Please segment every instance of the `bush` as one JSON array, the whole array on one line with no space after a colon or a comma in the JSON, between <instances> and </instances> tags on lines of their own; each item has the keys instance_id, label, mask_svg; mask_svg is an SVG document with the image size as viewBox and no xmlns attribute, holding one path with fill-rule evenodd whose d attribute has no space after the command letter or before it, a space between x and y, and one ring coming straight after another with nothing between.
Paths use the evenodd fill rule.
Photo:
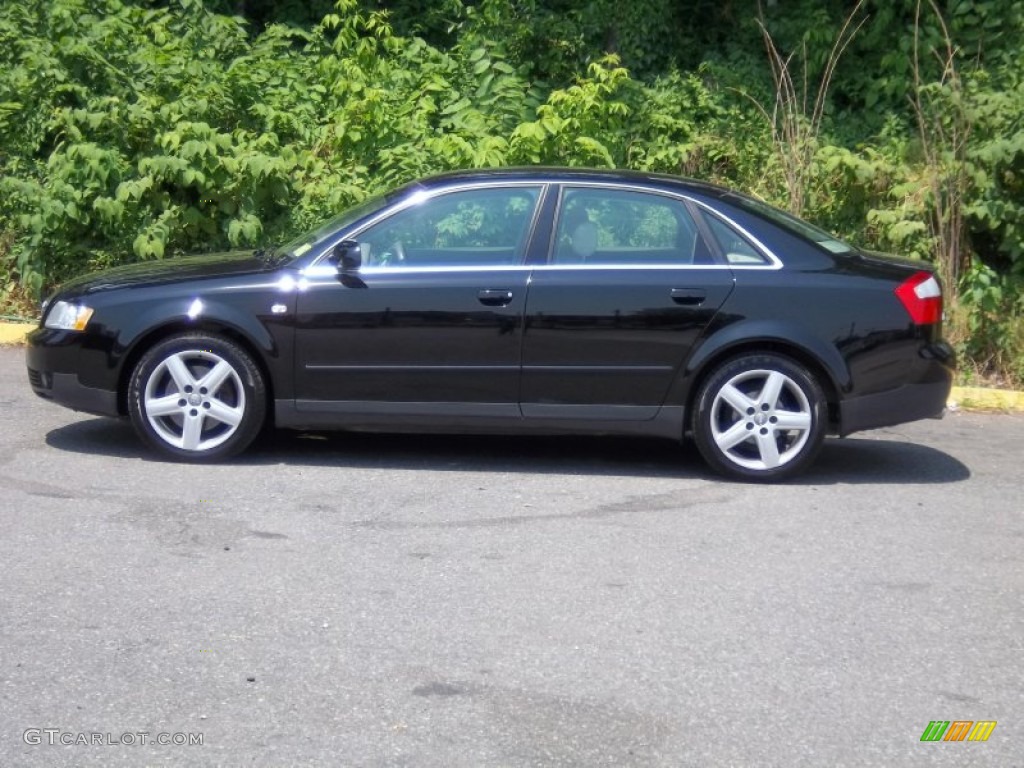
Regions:
<instances>
[{"instance_id":1,"label":"bush","mask_svg":"<svg viewBox=\"0 0 1024 768\"><path fill-rule=\"evenodd\" d=\"M788 119L800 146L786 146L772 119L776 91L757 18L742 5L699 2L701 25L663 0L636 3L626 13L607 1L392 0L387 14L374 2L179 0L171 4L124 0L21 0L0 4L0 312L75 274L120 263L282 241L365 197L420 176L451 169L537 163L633 168L692 176L744 188L775 204L801 208L804 216L863 246L965 266L949 273L951 332L978 374L1024 379L1020 316L1024 279L1024 53L1021 4L1012 0L958 0L948 25L937 15L917 14L918 0L867 1L866 21L842 58L817 112L801 113L798 88ZM761 21L779 43L779 58L807 77L813 93L850 4L796 0L770 7ZM952 114L968 129L960 147L944 146L941 127ZM923 56L916 88L906 27L917 23ZM963 237L939 241L936 224L960 216ZM930 109L932 133L921 130L913 98ZM976 47L971 54L952 45L950 33ZM945 44L953 52L944 62L931 55ZM249 18L216 12L247 8Z\"/></svg>"}]
</instances>

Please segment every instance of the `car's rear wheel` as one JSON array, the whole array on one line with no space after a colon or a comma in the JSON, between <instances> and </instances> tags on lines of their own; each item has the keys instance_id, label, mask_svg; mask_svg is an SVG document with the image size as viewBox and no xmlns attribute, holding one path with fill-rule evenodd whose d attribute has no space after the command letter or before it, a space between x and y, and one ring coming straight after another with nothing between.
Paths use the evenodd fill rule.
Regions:
<instances>
[{"instance_id":1,"label":"car's rear wheel","mask_svg":"<svg viewBox=\"0 0 1024 768\"><path fill-rule=\"evenodd\" d=\"M147 444L165 456L188 461L211 461L234 455L248 446L259 432L264 421L266 398L265 384L258 367L247 352L234 343L220 336L201 333L185 333L162 340L144 354L134 369L129 385L128 402L130 415L136 431Z\"/></svg>"},{"instance_id":2,"label":"car's rear wheel","mask_svg":"<svg viewBox=\"0 0 1024 768\"><path fill-rule=\"evenodd\" d=\"M693 426L695 440L702 455L711 467L724 475L741 480L772 481L793 476L807 467L821 449L826 425L827 402L821 386L812 373L794 360L775 354L754 354L734 358L720 365L706 378L697 395Z\"/></svg>"}]
</instances>

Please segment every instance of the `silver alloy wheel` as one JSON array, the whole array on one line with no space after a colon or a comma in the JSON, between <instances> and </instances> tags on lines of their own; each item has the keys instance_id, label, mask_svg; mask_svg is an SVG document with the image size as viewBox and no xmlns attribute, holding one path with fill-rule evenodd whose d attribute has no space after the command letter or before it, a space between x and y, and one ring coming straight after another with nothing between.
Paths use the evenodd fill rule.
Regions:
<instances>
[{"instance_id":1,"label":"silver alloy wheel","mask_svg":"<svg viewBox=\"0 0 1024 768\"><path fill-rule=\"evenodd\" d=\"M742 372L728 380L717 392L711 407L711 437L724 456L737 465L752 470L771 470L786 464L798 456L810 437L813 424L813 410L806 394L795 381L779 371L756 369Z\"/></svg>"},{"instance_id":2,"label":"silver alloy wheel","mask_svg":"<svg viewBox=\"0 0 1024 768\"><path fill-rule=\"evenodd\" d=\"M224 443L237 431L245 416L246 398L241 378L235 368L223 358L209 350L192 349L170 354L156 366L146 381L143 397L145 416L155 433L169 445L183 450L200 452L209 450Z\"/></svg>"}]
</instances>

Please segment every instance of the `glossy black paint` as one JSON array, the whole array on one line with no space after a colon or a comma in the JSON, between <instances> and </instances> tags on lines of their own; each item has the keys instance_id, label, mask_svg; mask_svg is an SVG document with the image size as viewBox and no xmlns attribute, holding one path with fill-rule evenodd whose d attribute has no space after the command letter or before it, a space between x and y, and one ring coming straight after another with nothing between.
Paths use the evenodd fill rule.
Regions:
<instances>
[{"instance_id":1,"label":"glossy black paint","mask_svg":"<svg viewBox=\"0 0 1024 768\"><path fill-rule=\"evenodd\" d=\"M538 269L532 275L526 310L526 331L522 356L521 399L524 415L551 416L558 412L552 405L607 405L634 406L638 417L653 418L692 347L733 290L734 279L730 270L659 269L629 270L599 268L582 270Z\"/></svg>"},{"instance_id":2,"label":"glossy black paint","mask_svg":"<svg viewBox=\"0 0 1024 768\"><path fill-rule=\"evenodd\" d=\"M275 385L283 387L278 394L290 398L294 331L291 316L295 303L295 288L281 288L294 282L291 271L254 259L249 252L188 259L186 278L174 281L174 260L154 265L140 265L142 269L124 268L82 278L63 286L50 300L86 301L97 310L85 333L40 328L29 334L27 356L28 369L73 375L82 387L116 393L114 400L117 409L80 408L103 415L125 415L123 394L133 364L153 342L175 331L210 327L242 341L254 352ZM284 303L290 314L276 315L270 310L273 303ZM200 316L190 317L189 310L198 298L204 307ZM59 401L56 393L36 392Z\"/></svg>"},{"instance_id":3,"label":"glossy black paint","mask_svg":"<svg viewBox=\"0 0 1024 768\"><path fill-rule=\"evenodd\" d=\"M453 430L586 430L683 436L694 389L712 365L743 350L773 350L798 359L817 375L830 401L831 432L842 433L941 414L951 381L953 357L938 325L915 326L892 292L898 283L927 266L880 259L870 254L831 254L737 205L732 192L705 184L646 174L532 169L452 174L413 184L389 196L385 207L311 245L301 256L283 261L235 253L140 265L77 279L63 286L50 300L84 301L96 312L82 333L40 328L30 335L27 359L34 391L71 407L109 415L125 415L124 389L135 362L157 339L183 329L198 328L230 336L251 352L266 376L279 426ZM547 264L562 184L622 187L685 199L693 211L714 210L753 236L782 263L755 268L729 266L713 242L707 242L715 263L704 266L574 267ZM499 269L336 269L327 262L335 246L416 197L458 189L526 182L543 187L520 263Z\"/></svg>"},{"instance_id":4,"label":"glossy black paint","mask_svg":"<svg viewBox=\"0 0 1024 768\"><path fill-rule=\"evenodd\" d=\"M358 286L336 274L311 278L308 287L299 297L295 325L295 396L302 400L517 403L522 325L529 270L513 269L488 272L394 272L362 276Z\"/></svg>"}]
</instances>

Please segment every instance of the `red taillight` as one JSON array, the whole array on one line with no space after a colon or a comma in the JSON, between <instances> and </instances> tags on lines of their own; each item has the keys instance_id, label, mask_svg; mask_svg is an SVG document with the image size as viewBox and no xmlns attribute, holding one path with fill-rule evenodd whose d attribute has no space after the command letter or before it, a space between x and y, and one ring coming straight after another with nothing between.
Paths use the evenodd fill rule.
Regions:
<instances>
[{"instance_id":1,"label":"red taillight","mask_svg":"<svg viewBox=\"0 0 1024 768\"><path fill-rule=\"evenodd\" d=\"M942 319L943 306L941 290L938 282L931 272L921 271L916 273L902 283L896 288L895 292L910 316L914 324L921 325L937 323Z\"/></svg>"}]
</instances>

